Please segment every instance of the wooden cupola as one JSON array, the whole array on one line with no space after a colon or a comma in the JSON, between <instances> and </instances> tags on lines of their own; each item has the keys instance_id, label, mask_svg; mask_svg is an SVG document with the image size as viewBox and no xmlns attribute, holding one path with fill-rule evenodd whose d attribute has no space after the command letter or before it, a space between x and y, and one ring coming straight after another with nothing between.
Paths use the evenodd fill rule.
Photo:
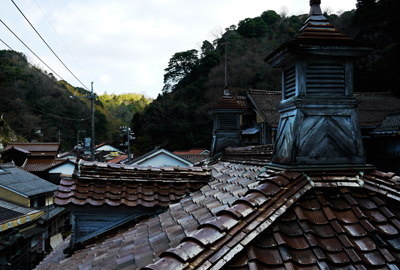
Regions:
<instances>
[{"instance_id":1,"label":"wooden cupola","mask_svg":"<svg viewBox=\"0 0 400 270\"><path fill-rule=\"evenodd\" d=\"M239 104L230 94L228 87L225 87L224 94L216 105L215 105L209 110L209 114L213 115L213 136L211 148L211 156L215 157L222 154L223 150L228 147L238 147L243 146L241 135L242 131L240 127L240 115L244 113L247 108Z\"/></svg>"},{"instance_id":2,"label":"wooden cupola","mask_svg":"<svg viewBox=\"0 0 400 270\"><path fill-rule=\"evenodd\" d=\"M355 59L365 55L372 50L372 46L354 40L341 33L323 16L320 6L321 0L310 0L310 16L298 33L296 37L281 46L264 60L273 67L282 69L282 101L278 108L281 115L271 165L288 169L314 169L320 166L336 168L370 168L365 162L365 158L356 110L358 102L353 96L353 64Z\"/></svg>"}]
</instances>

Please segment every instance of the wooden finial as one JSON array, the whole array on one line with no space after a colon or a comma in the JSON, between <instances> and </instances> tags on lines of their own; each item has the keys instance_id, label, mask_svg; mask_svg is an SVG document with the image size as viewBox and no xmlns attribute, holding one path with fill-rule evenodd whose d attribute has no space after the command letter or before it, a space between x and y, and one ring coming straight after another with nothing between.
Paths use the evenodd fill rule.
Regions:
<instances>
[{"instance_id":1,"label":"wooden finial","mask_svg":"<svg viewBox=\"0 0 400 270\"><path fill-rule=\"evenodd\" d=\"M310 6L311 6L315 4L320 5L321 4L321 0L310 0Z\"/></svg>"},{"instance_id":2,"label":"wooden finial","mask_svg":"<svg viewBox=\"0 0 400 270\"><path fill-rule=\"evenodd\" d=\"M309 15L311 16L314 15L322 15L322 11L320 7L321 1L322 0L310 0L310 6L311 6Z\"/></svg>"}]
</instances>

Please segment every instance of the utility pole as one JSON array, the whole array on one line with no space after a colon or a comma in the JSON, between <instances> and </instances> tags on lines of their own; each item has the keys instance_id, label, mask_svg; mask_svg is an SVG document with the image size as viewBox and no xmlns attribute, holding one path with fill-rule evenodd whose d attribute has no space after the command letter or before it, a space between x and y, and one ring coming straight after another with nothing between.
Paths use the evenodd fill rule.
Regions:
<instances>
[{"instance_id":1,"label":"utility pole","mask_svg":"<svg viewBox=\"0 0 400 270\"><path fill-rule=\"evenodd\" d=\"M93 82L91 82L91 93L89 98L91 99L91 107L92 111L91 128L92 129L91 136L91 161L94 161L95 159L94 151L95 145L95 139L94 122L95 119L94 114L94 101L96 97L95 96L93 90Z\"/></svg>"},{"instance_id":2,"label":"utility pole","mask_svg":"<svg viewBox=\"0 0 400 270\"><path fill-rule=\"evenodd\" d=\"M127 142L120 145L127 146L128 158L128 162L132 161L131 160L130 146L130 142L131 138L132 140L136 138L131 136L134 135L134 134L128 126L120 126L120 128L118 129L122 130L122 132L126 133L127 138ZM123 133L122 136L124 135Z\"/></svg>"},{"instance_id":3,"label":"utility pole","mask_svg":"<svg viewBox=\"0 0 400 270\"><path fill-rule=\"evenodd\" d=\"M85 130L78 130L77 133L77 146L79 146L79 133L80 133L84 132L85 134Z\"/></svg>"},{"instance_id":4,"label":"utility pole","mask_svg":"<svg viewBox=\"0 0 400 270\"><path fill-rule=\"evenodd\" d=\"M91 100L91 140L90 147L91 157L91 161L93 161L95 160L94 149L95 145L94 144L95 139L94 122L95 118L94 114L95 110L94 105L94 100L99 97L93 92L93 82L91 82L91 90L90 94L86 94L85 96L76 96L76 93L74 96L70 96L70 98L86 98Z\"/></svg>"},{"instance_id":5,"label":"utility pole","mask_svg":"<svg viewBox=\"0 0 400 270\"><path fill-rule=\"evenodd\" d=\"M61 133L59 129L58 133L58 137L60 143L61 141Z\"/></svg>"}]
</instances>

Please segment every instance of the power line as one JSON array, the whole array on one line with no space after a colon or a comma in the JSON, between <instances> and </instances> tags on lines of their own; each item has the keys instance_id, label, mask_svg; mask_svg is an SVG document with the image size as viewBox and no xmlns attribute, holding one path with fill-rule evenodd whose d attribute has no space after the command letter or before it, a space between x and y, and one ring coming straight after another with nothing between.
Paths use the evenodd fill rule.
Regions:
<instances>
[{"instance_id":1,"label":"power line","mask_svg":"<svg viewBox=\"0 0 400 270\"><path fill-rule=\"evenodd\" d=\"M76 121L84 121L92 118L91 116L87 118L82 119L78 119L65 117L60 116L48 113L45 112L22 104L7 98L3 97L5 99L9 100L11 102L15 103L19 105L41 113L55 117L62 119Z\"/></svg>"},{"instance_id":2,"label":"power line","mask_svg":"<svg viewBox=\"0 0 400 270\"><path fill-rule=\"evenodd\" d=\"M41 8L39 4L38 4L36 0L35 1L36 5L37 5L48 22L63 44L71 56L75 61L81 69L85 74L87 78L91 81L92 81L76 59L68 48L66 44L65 44L60 36L44 12Z\"/></svg>"},{"instance_id":3,"label":"power line","mask_svg":"<svg viewBox=\"0 0 400 270\"><path fill-rule=\"evenodd\" d=\"M66 81L45 63L41 58L26 45L12 30L0 19L0 22L15 36L26 48L38 58L41 62L55 74L60 78L65 81Z\"/></svg>"},{"instance_id":4,"label":"power line","mask_svg":"<svg viewBox=\"0 0 400 270\"><path fill-rule=\"evenodd\" d=\"M37 68L26 60L25 58L22 58L23 62L24 61L33 68L39 72L43 75L54 84L58 87L60 87L60 85L56 82L54 81L45 74L39 69ZM0 40L1 42L12 51L18 54L18 52L13 49L6 43L1 39Z\"/></svg>"},{"instance_id":5,"label":"power line","mask_svg":"<svg viewBox=\"0 0 400 270\"><path fill-rule=\"evenodd\" d=\"M78 82L88 90L90 89L80 81L75 75L64 63L53 50L35 28L24 14L15 3L13 0L11 0L11 1L19 11L26 20L34 30L37 34L51 51L62 64L73 76Z\"/></svg>"},{"instance_id":6,"label":"power line","mask_svg":"<svg viewBox=\"0 0 400 270\"><path fill-rule=\"evenodd\" d=\"M86 118L82 119L79 119L64 117L52 114L36 109L20 103L10 99L3 96L3 98L8 100L19 105L30 109L36 111L40 112L40 113L67 120L80 121L84 121L90 119L91 117ZM47 76L44 74L39 70L43 75L53 83L59 87L60 87L60 85L52 80ZM11 50L17 53L15 50L14 50L6 43L1 39L0 40L3 44L4 44ZM35 68L34 66L27 61L25 62L27 63L34 68ZM25 60L24 58L23 60Z\"/></svg>"}]
</instances>

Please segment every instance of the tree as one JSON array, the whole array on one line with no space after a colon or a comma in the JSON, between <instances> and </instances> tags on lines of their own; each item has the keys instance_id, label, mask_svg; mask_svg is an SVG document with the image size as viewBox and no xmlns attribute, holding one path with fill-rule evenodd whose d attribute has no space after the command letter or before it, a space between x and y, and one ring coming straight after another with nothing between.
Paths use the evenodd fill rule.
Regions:
<instances>
[{"instance_id":1,"label":"tree","mask_svg":"<svg viewBox=\"0 0 400 270\"><path fill-rule=\"evenodd\" d=\"M204 42L203 40L203 43L201 47L202 54L206 53L207 52L213 51L215 49L214 47L209 41L205 40Z\"/></svg>"},{"instance_id":2,"label":"tree","mask_svg":"<svg viewBox=\"0 0 400 270\"><path fill-rule=\"evenodd\" d=\"M266 10L268 11L264 11L261 15L261 17L265 23L269 26L272 26L276 24L280 21L281 17L273 10Z\"/></svg>"},{"instance_id":3,"label":"tree","mask_svg":"<svg viewBox=\"0 0 400 270\"><path fill-rule=\"evenodd\" d=\"M253 18L246 18L246 19L239 22L237 32L238 30L239 34L247 38L254 38L263 37L268 32L268 28L266 24L261 17L257 17Z\"/></svg>"},{"instance_id":4,"label":"tree","mask_svg":"<svg viewBox=\"0 0 400 270\"><path fill-rule=\"evenodd\" d=\"M163 92L167 92L171 90L173 86L181 80L186 76L188 76L193 69L198 63L199 59L198 58L198 51L194 49L182 52L178 52L173 55L168 64L168 66L165 70L164 79L164 85Z\"/></svg>"}]
</instances>

